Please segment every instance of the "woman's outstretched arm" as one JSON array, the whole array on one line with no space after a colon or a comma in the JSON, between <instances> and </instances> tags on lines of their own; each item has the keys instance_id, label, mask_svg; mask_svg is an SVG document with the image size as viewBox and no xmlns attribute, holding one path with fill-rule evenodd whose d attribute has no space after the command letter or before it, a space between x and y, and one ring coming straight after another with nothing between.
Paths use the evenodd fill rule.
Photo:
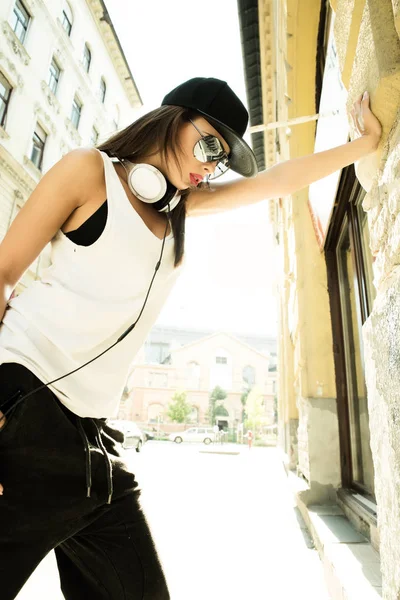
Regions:
<instances>
[{"instance_id":1,"label":"woman's outstretched arm","mask_svg":"<svg viewBox=\"0 0 400 600\"><path fill-rule=\"evenodd\" d=\"M329 150L282 162L259 174L254 179L241 179L217 186L210 191L206 190L199 190L191 193L187 201L187 216L198 216L220 212L256 203L262 200L286 196L296 192L316 181L355 162L373 152L377 149L381 135L381 125L369 108L369 98L367 94L356 101L352 112L357 139L351 142Z\"/></svg>"}]
</instances>

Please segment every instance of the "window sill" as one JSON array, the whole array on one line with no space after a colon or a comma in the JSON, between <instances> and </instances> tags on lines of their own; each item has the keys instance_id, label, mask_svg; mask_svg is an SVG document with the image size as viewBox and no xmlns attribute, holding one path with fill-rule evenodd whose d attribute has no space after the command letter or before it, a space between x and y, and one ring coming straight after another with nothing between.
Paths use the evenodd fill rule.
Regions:
<instances>
[{"instance_id":1,"label":"window sill","mask_svg":"<svg viewBox=\"0 0 400 600\"><path fill-rule=\"evenodd\" d=\"M379 535L377 521L377 516L375 511L356 498L356 494L352 490L344 488L339 488L337 492L338 503L350 521L357 530L370 540L373 547L379 552Z\"/></svg>"},{"instance_id":2,"label":"window sill","mask_svg":"<svg viewBox=\"0 0 400 600\"><path fill-rule=\"evenodd\" d=\"M58 116L59 112L60 114L61 106L56 97L48 85L43 79L41 82L41 87L44 94L48 103L53 109Z\"/></svg>"},{"instance_id":3,"label":"window sill","mask_svg":"<svg viewBox=\"0 0 400 600\"><path fill-rule=\"evenodd\" d=\"M72 122L69 118L65 118L65 125L68 132L72 140L79 146L82 144L82 139L78 131L75 127Z\"/></svg>"},{"instance_id":4,"label":"window sill","mask_svg":"<svg viewBox=\"0 0 400 600\"><path fill-rule=\"evenodd\" d=\"M28 156L24 155L23 160L24 164L27 168L28 169L30 174L38 181L42 178L42 173L40 169L38 169Z\"/></svg>"},{"instance_id":5,"label":"window sill","mask_svg":"<svg viewBox=\"0 0 400 600\"><path fill-rule=\"evenodd\" d=\"M15 54L18 55L21 60L25 65L29 65L31 58L23 45L15 34L8 22L4 21L2 24L2 31L6 38L8 43Z\"/></svg>"},{"instance_id":6,"label":"window sill","mask_svg":"<svg viewBox=\"0 0 400 600\"><path fill-rule=\"evenodd\" d=\"M5 129L1 126L0 127L0 138L3 139L9 139L10 137L10 136Z\"/></svg>"}]
</instances>

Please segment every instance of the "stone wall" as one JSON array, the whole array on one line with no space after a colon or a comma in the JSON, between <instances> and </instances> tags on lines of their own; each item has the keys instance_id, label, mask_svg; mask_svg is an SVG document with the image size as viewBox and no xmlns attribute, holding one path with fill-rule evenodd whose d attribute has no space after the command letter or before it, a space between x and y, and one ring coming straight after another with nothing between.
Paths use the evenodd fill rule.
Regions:
<instances>
[{"instance_id":1,"label":"stone wall","mask_svg":"<svg viewBox=\"0 0 400 600\"><path fill-rule=\"evenodd\" d=\"M374 257L374 282L377 292L371 315L363 326L366 377L367 383L370 431L375 474L375 490L378 507L378 520L383 581L383 597L387 600L397 600L400 596L400 178L400 75L399 0L338 0L334 3L338 13L335 32L343 79L349 90L349 102L366 89L370 92L372 108L383 124L383 140L376 155L360 162L355 169L363 186L368 192L362 205L368 214L371 250Z\"/></svg>"}]
</instances>

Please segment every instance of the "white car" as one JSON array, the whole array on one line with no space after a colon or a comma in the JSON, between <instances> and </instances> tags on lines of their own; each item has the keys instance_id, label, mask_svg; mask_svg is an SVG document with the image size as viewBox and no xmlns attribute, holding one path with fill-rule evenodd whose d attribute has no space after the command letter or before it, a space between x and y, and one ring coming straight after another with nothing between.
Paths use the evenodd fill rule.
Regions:
<instances>
[{"instance_id":1,"label":"white car","mask_svg":"<svg viewBox=\"0 0 400 600\"><path fill-rule=\"evenodd\" d=\"M139 453L143 445L146 440L144 435L137 425L133 421L115 420L111 420L106 423L110 426L122 432L124 436L123 448L135 448Z\"/></svg>"},{"instance_id":2,"label":"white car","mask_svg":"<svg viewBox=\"0 0 400 600\"><path fill-rule=\"evenodd\" d=\"M201 442L207 445L214 441L214 433L213 428L201 427L193 427L185 431L176 433L172 433L168 436L169 440L179 444L183 442Z\"/></svg>"}]
</instances>

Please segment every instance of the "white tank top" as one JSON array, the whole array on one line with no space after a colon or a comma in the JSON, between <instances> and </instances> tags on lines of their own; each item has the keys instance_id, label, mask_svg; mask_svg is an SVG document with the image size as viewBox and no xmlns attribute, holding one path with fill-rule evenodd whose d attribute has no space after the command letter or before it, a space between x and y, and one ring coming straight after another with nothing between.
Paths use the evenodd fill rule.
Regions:
<instances>
[{"instance_id":1,"label":"white tank top","mask_svg":"<svg viewBox=\"0 0 400 600\"><path fill-rule=\"evenodd\" d=\"M0 363L15 362L24 365L42 381L46 383L78 367L110 346L136 319L141 309L160 254L162 241L151 232L131 204L109 157L101 151L104 162L108 209L107 223L103 232L95 243L87 247L76 245L59 230L51 243L51 265L42 273L41 280L36 281L10 302L0 329ZM130 334L106 354L81 370L53 384L50 388L67 408L81 417L115 417L126 380L137 352L145 340L177 278L180 268L174 268L174 239L172 233L166 239L162 263L156 275L148 301L139 322Z\"/></svg>"}]
</instances>

